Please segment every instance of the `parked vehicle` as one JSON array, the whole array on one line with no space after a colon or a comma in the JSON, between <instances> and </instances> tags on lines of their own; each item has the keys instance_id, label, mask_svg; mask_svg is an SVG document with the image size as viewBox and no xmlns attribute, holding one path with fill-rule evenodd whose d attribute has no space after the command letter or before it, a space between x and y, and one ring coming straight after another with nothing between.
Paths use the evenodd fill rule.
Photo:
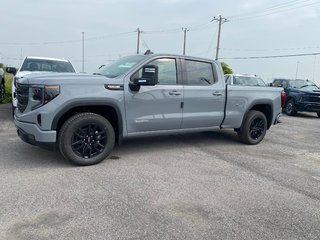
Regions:
<instances>
[{"instance_id":1,"label":"parked vehicle","mask_svg":"<svg viewBox=\"0 0 320 240\"><path fill-rule=\"evenodd\" d=\"M221 66L217 61L176 55L151 54L128 56L101 68L93 75L76 74L72 75L61 74L37 76L30 75L17 80L18 109L15 114L15 122L18 133L22 140L35 145L57 146L65 158L79 165L90 165L100 162L108 156L114 147L115 142L120 143L123 138L191 132L197 132L223 128L233 128L238 134L241 141L247 144L258 144L264 137L267 131L272 125L277 123L281 112L281 88L233 86L226 86Z\"/></svg>"},{"instance_id":2,"label":"parked vehicle","mask_svg":"<svg viewBox=\"0 0 320 240\"><path fill-rule=\"evenodd\" d=\"M265 82L259 77L255 75L241 74L225 74L225 78L226 84L231 85L251 86L263 86L263 87L267 86Z\"/></svg>"},{"instance_id":3,"label":"parked vehicle","mask_svg":"<svg viewBox=\"0 0 320 240\"><path fill-rule=\"evenodd\" d=\"M51 72L67 72L74 73L75 71L74 67L72 65L68 60L52 58L36 57L27 56L23 61L20 68L18 69L11 67L7 67L6 71L15 75L14 79L12 82L12 100L13 110L17 107L16 84L17 79L22 78L31 73L37 73L41 74Z\"/></svg>"},{"instance_id":4,"label":"parked vehicle","mask_svg":"<svg viewBox=\"0 0 320 240\"><path fill-rule=\"evenodd\" d=\"M5 83L4 76L4 72L2 68L0 68L0 101L1 103L4 99L5 95Z\"/></svg>"},{"instance_id":5,"label":"parked vehicle","mask_svg":"<svg viewBox=\"0 0 320 240\"><path fill-rule=\"evenodd\" d=\"M312 81L306 80L279 79L275 79L272 84L272 86L277 87L283 87L286 93L286 99L284 108L286 113L291 116L297 115L297 112L313 112L317 113L318 117L320 117L320 90L318 86L314 83Z\"/></svg>"}]
</instances>

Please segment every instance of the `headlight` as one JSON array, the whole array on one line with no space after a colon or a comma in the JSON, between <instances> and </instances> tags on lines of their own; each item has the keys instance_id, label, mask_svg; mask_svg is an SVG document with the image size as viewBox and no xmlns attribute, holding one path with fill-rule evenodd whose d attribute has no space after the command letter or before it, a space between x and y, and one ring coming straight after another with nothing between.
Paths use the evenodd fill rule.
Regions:
<instances>
[{"instance_id":1,"label":"headlight","mask_svg":"<svg viewBox=\"0 0 320 240\"><path fill-rule=\"evenodd\" d=\"M36 104L32 107L32 111L33 110L42 106L46 104L52 100L60 94L60 86L58 85L47 85L45 86L32 86L31 89L32 99L35 103Z\"/></svg>"}]
</instances>

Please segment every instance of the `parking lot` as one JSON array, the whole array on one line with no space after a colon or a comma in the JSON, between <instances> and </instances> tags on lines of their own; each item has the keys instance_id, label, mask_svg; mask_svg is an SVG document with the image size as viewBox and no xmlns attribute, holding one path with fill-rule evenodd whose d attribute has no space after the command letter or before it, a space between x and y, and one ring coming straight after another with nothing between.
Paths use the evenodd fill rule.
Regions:
<instances>
[{"instance_id":1,"label":"parking lot","mask_svg":"<svg viewBox=\"0 0 320 240\"><path fill-rule=\"evenodd\" d=\"M0 197L0 239L246 239L320 239L320 149L319 145L320 119L314 114L300 114L296 117L282 116L283 123L272 127L261 144L254 146L245 145L239 142L237 136L233 131L227 130L202 133L127 140L122 145L115 148L110 158L100 164L88 167L76 167L65 161L58 153L47 151L24 143L17 137L11 117L9 105L0 105L0 174L1 178Z\"/></svg>"}]
</instances>

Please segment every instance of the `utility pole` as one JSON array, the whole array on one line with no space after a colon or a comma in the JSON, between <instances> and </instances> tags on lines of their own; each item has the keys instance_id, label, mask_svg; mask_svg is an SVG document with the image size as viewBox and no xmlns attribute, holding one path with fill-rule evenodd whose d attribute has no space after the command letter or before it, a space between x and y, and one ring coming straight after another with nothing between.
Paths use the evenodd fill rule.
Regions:
<instances>
[{"instance_id":1,"label":"utility pole","mask_svg":"<svg viewBox=\"0 0 320 240\"><path fill-rule=\"evenodd\" d=\"M138 33L137 38L137 54L139 54L140 44L140 34L143 32L139 29L141 28L137 28L136 32Z\"/></svg>"},{"instance_id":2,"label":"utility pole","mask_svg":"<svg viewBox=\"0 0 320 240\"><path fill-rule=\"evenodd\" d=\"M82 32L82 71L84 74L84 57L85 59L84 52L85 52L84 49L84 32Z\"/></svg>"},{"instance_id":3,"label":"utility pole","mask_svg":"<svg viewBox=\"0 0 320 240\"><path fill-rule=\"evenodd\" d=\"M227 18L223 18L220 14L219 17L219 18L214 17L212 21L215 21L219 23L218 36L217 43L216 52L216 56L215 60L218 60L219 56L220 43L221 27L222 24L228 21Z\"/></svg>"},{"instance_id":4,"label":"utility pole","mask_svg":"<svg viewBox=\"0 0 320 240\"><path fill-rule=\"evenodd\" d=\"M186 33L190 30L186 28L182 28L182 29L184 33L184 38L183 51L183 55L185 55L186 45Z\"/></svg>"}]
</instances>

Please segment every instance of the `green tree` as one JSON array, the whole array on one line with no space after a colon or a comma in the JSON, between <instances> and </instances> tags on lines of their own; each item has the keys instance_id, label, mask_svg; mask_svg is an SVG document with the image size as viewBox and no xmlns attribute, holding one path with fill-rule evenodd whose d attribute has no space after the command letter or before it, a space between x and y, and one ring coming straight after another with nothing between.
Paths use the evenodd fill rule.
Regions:
<instances>
[{"instance_id":1,"label":"green tree","mask_svg":"<svg viewBox=\"0 0 320 240\"><path fill-rule=\"evenodd\" d=\"M224 74L232 74L233 72L233 71L227 63L223 62L221 62L222 67Z\"/></svg>"}]
</instances>

